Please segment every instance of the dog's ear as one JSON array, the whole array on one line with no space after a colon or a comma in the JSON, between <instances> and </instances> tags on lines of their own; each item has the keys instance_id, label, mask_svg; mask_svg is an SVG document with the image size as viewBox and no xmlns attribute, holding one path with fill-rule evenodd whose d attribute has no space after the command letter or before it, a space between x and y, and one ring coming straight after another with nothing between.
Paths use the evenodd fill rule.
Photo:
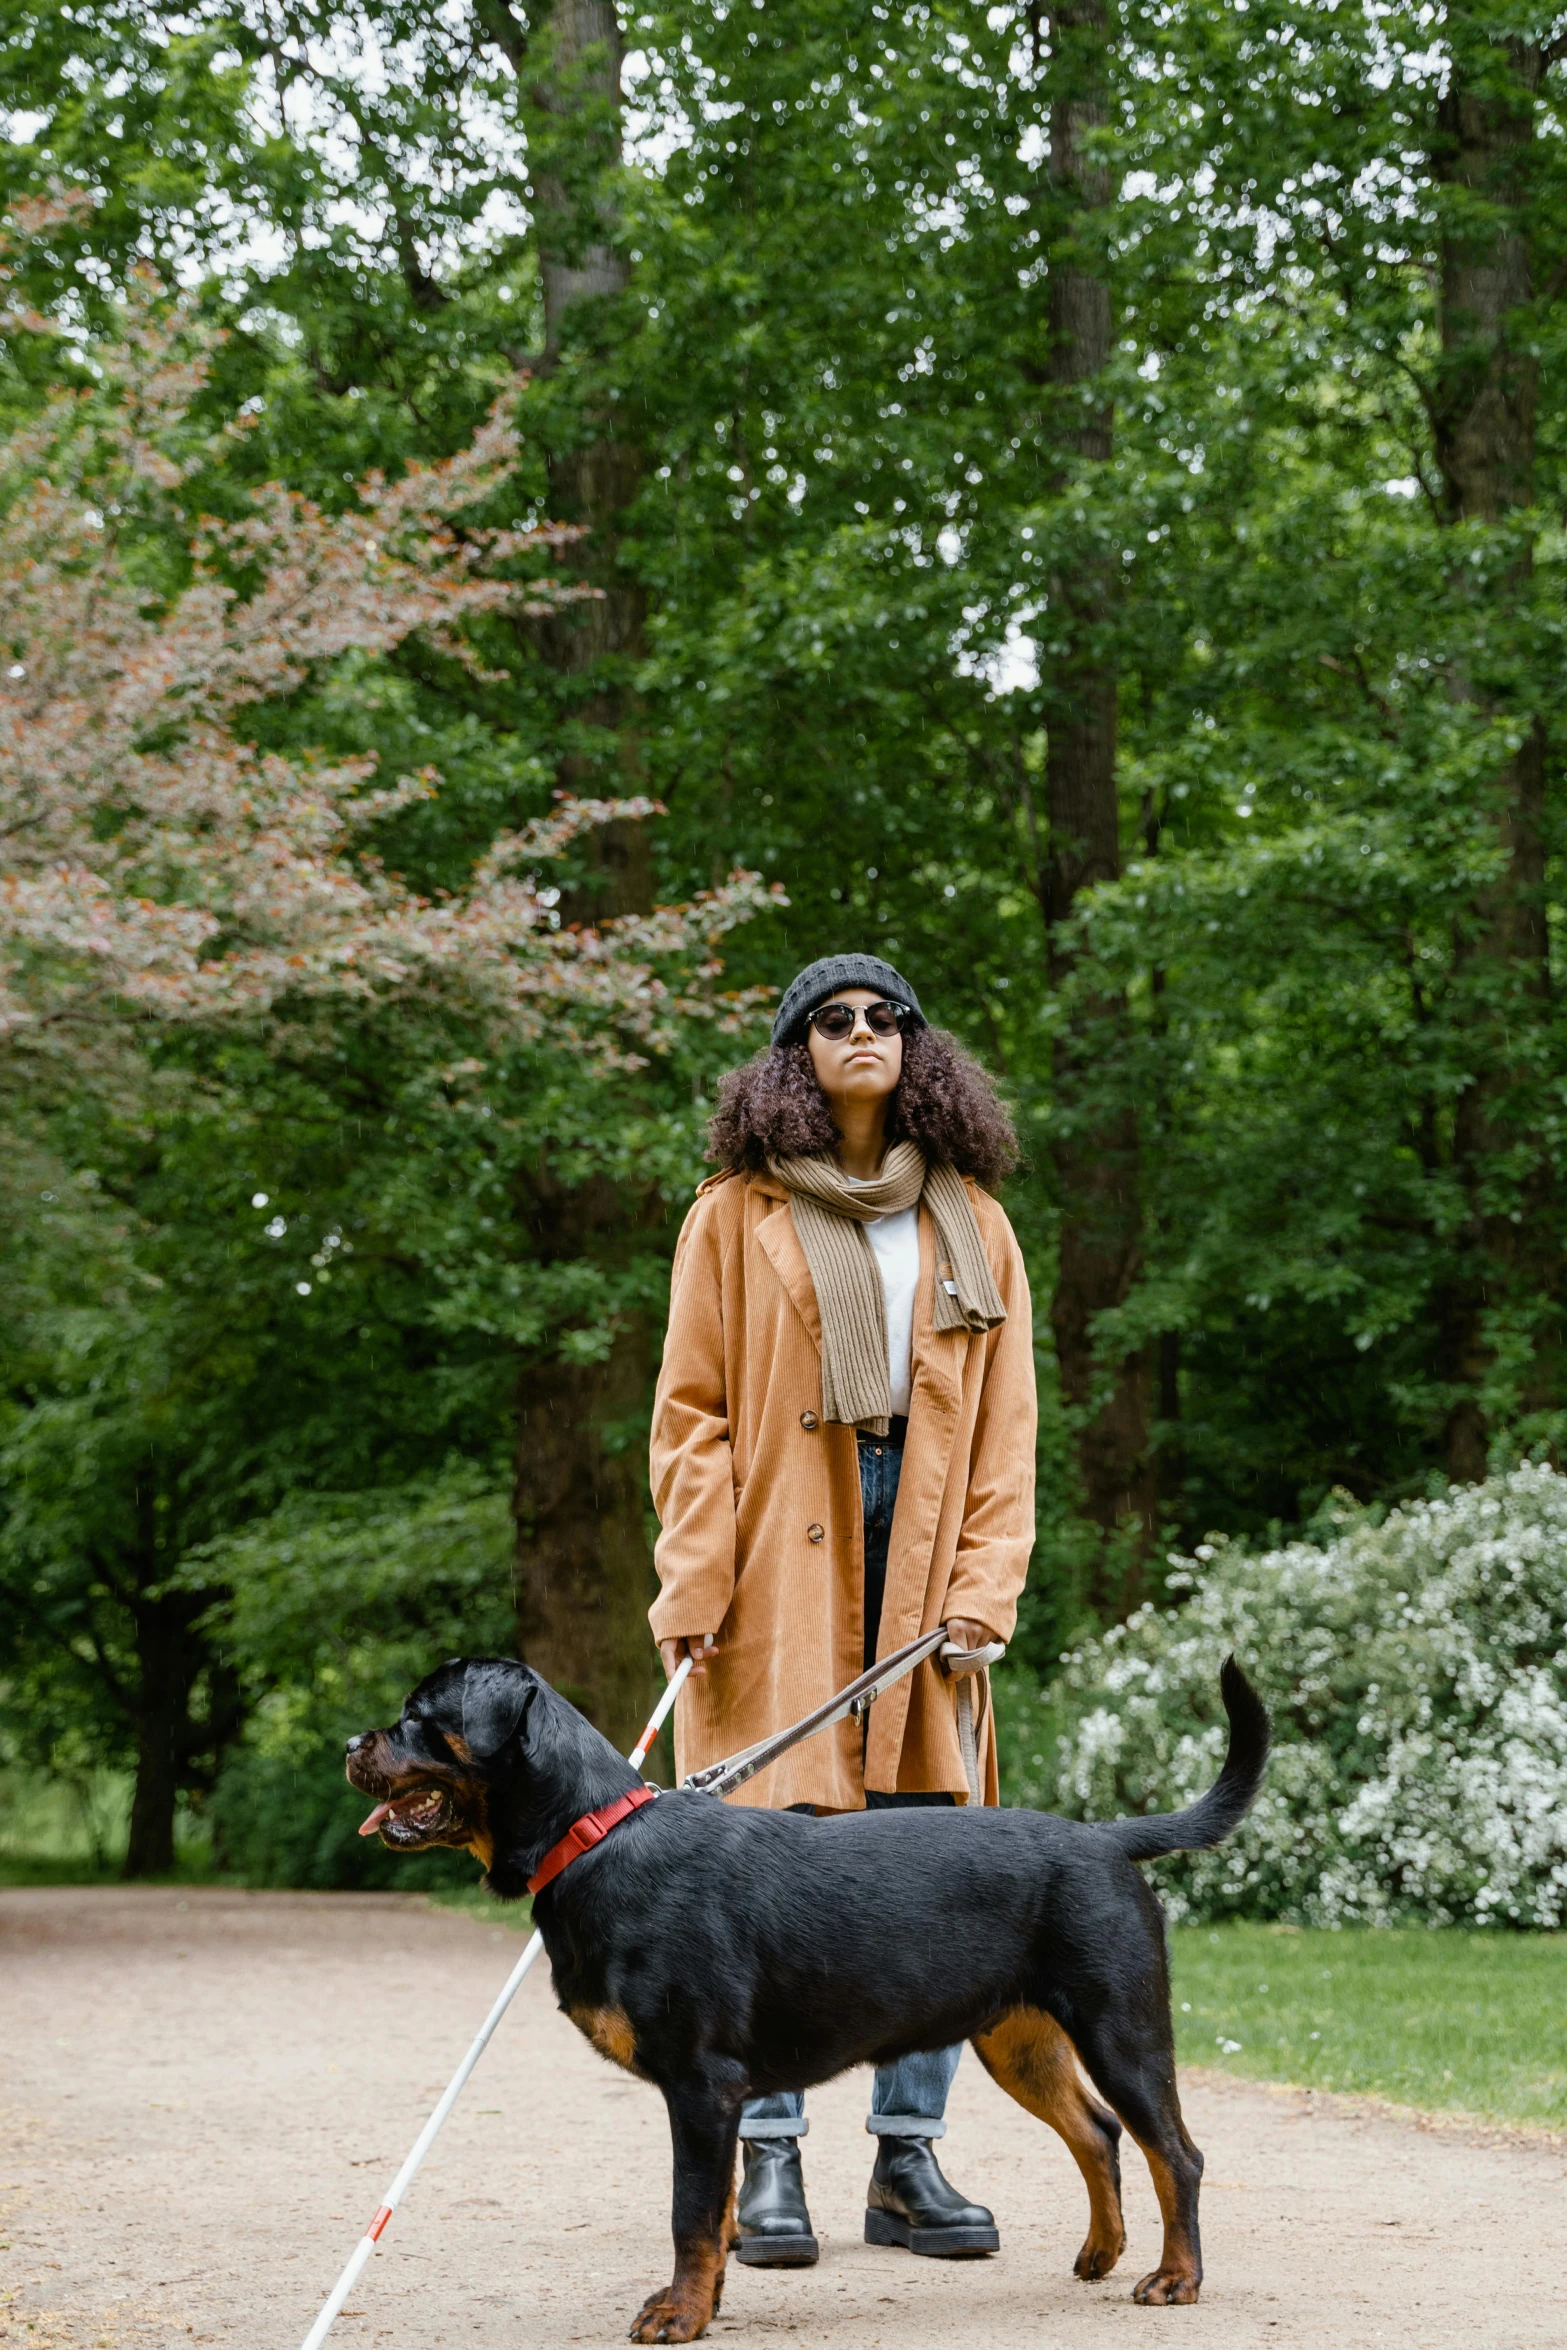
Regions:
<instances>
[{"instance_id":1,"label":"dog's ear","mask_svg":"<svg viewBox=\"0 0 1567 2350\"><path fill-rule=\"evenodd\" d=\"M475 1760L490 1760L515 1732L532 1693L533 1677L523 1665L503 1660L470 1661L464 1676L462 1695L462 1736Z\"/></svg>"}]
</instances>

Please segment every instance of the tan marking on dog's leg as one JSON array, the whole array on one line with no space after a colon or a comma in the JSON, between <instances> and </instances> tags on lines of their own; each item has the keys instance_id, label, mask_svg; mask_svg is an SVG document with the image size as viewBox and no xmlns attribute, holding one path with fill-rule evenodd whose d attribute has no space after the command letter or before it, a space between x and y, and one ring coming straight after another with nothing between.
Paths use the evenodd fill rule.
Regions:
<instances>
[{"instance_id":1,"label":"tan marking on dog's leg","mask_svg":"<svg viewBox=\"0 0 1567 2350\"><path fill-rule=\"evenodd\" d=\"M1198 2218L1198 2187L1203 2163L1181 2125L1182 2153L1190 2158L1184 2177L1173 2167L1165 2153L1139 2139L1152 2176L1164 2223L1164 2238L1160 2266L1140 2280L1133 2290L1133 2300L1148 2306L1189 2305L1198 2301L1202 2275Z\"/></svg>"},{"instance_id":2,"label":"tan marking on dog's leg","mask_svg":"<svg viewBox=\"0 0 1567 2350\"><path fill-rule=\"evenodd\" d=\"M718 2238L718 2264L713 2287L712 2315L716 2317L720 2310L725 2279L728 2253L738 2240L739 2232L735 2216L736 2200L735 2182L732 2175Z\"/></svg>"},{"instance_id":3,"label":"tan marking on dog's leg","mask_svg":"<svg viewBox=\"0 0 1567 2350\"><path fill-rule=\"evenodd\" d=\"M1074 2264L1076 2276L1088 2281L1110 2274L1125 2246L1117 2144L1120 2128L1114 2116L1091 2096L1081 2076L1071 2042L1058 2023L1041 2009L1019 2008L1008 2012L993 2029L973 2041L989 2073L1020 2105L1057 2131L1073 2154L1088 2190L1091 2226Z\"/></svg>"},{"instance_id":4,"label":"tan marking on dog's leg","mask_svg":"<svg viewBox=\"0 0 1567 2350\"><path fill-rule=\"evenodd\" d=\"M630 2328L630 2339L644 2343L687 2343L699 2337L718 2311L725 2269L725 2239L721 2229L718 2239L677 2244L674 2276L669 2286L648 2297Z\"/></svg>"},{"instance_id":5,"label":"tan marking on dog's leg","mask_svg":"<svg viewBox=\"0 0 1567 2350\"><path fill-rule=\"evenodd\" d=\"M570 2019L604 2057L627 2071L635 2070L635 2030L625 2012L617 2007L593 2008L579 2006L568 2009Z\"/></svg>"}]
</instances>

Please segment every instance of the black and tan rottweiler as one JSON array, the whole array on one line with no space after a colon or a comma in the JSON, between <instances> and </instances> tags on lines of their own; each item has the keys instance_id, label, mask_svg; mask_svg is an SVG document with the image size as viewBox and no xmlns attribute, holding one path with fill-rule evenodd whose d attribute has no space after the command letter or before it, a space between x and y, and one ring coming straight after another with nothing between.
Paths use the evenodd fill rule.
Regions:
<instances>
[{"instance_id":1,"label":"black and tan rottweiler","mask_svg":"<svg viewBox=\"0 0 1567 2350\"><path fill-rule=\"evenodd\" d=\"M1162 1912L1133 1862L1216 1845L1242 1820L1260 1785L1270 1735L1263 1705L1232 1658L1220 1678L1230 1727L1227 1759L1213 1789L1184 1812L1087 1825L1028 1810L916 1809L809 1818L676 1791L642 1803L536 1893L535 1909L562 2008L605 2056L656 2085L666 2100L673 2141L674 2281L645 2302L630 2331L641 2342L690 2342L717 2311L730 2235L739 2110L748 2097L818 2085L844 2070L970 2039L996 2081L1065 2139L1087 2183L1091 2222L1074 2268L1085 2280L1107 2275L1124 2249L1117 2146L1123 2121L1148 2158L1164 2219L1162 2259L1133 2291L1143 2304L1193 2303L1200 2287L1198 2192L1203 2160L1185 2130L1177 2094ZM478 1658L447 1663L411 1693L398 1723L350 1742L347 1777L377 1804L370 1818L388 1845L407 1852L440 1844L472 1849L501 1899L519 1897L578 1821L641 1787L627 1761L566 1701L517 1661Z\"/></svg>"}]
</instances>

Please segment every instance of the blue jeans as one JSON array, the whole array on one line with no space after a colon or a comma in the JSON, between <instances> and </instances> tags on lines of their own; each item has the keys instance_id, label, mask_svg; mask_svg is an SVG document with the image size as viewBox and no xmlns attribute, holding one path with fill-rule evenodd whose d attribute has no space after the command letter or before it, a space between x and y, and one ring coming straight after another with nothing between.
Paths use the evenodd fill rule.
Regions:
<instances>
[{"instance_id":1,"label":"blue jeans","mask_svg":"<svg viewBox=\"0 0 1567 2350\"><path fill-rule=\"evenodd\" d=\"M945 2135L945 2103L962 2054L962 2043L940 2049L914 2053L876 2069L867 2130L876 2135L935 2138ZM866 1668L874 1661L885 1582L892 1519L901 1470L906 1422L894 1419L892 1434L884 1439L862 1434L858 1440L864 1526L865 1577L864 1600ZM797 2138L807 2134L803 2092L793 2091L747 2101L738 2130L741 2139ZM866 1790L867 1810L951 1805L947 1794L904 1794Z\"/></svg>"}]
</instances>

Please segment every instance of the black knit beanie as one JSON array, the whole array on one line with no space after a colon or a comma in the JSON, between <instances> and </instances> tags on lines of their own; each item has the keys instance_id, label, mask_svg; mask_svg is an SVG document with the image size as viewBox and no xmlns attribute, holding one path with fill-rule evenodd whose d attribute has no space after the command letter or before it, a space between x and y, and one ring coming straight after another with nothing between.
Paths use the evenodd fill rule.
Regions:
<instances>
[{"instance_id":1,"label":"black knit beanie","mask_svg":"<svg viewBox=\"0 0 1567 2350\"><path fill-rule=\"evenodd\" d=\"M864 988L909 1006L923 1026L924 1017L914 990L895 968L876 957L860 954L844 954L818 959L797 975L783 996L773 1023L771 1039L774 1046L802 1040L810 1013L840 991L849 988Z\"/></svg>"}]
</instances>

